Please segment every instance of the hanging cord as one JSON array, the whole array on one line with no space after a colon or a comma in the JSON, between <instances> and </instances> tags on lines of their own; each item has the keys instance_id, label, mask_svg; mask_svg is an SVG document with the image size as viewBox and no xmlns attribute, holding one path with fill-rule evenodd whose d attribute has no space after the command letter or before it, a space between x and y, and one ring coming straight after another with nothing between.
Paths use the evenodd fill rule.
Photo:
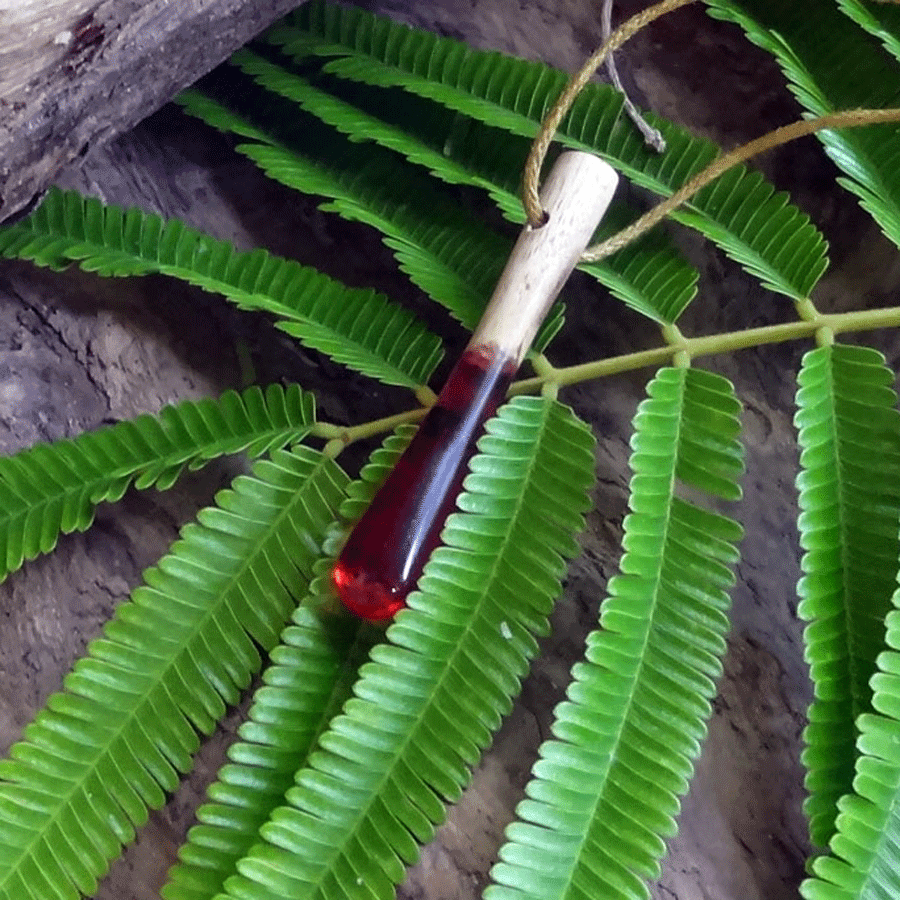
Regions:
<instances>
[{"instance_id":1,"label":"hanging cord","mask_svg":"<svg viewBox=\"0 0 900 900\"><path fill-rule=\"evenodd\" d=\"M881 123L900 122L900 109L858 109L838 112L813 119L799 121L778 128L735 149L724 153L669 197L651 209L633 223L606 240L587 248L581 258L584 262L594 262L609 256L646 232L724 172L760 153L801 137L831 128L860 126ZM559 125L578 95L610 53L622 46L627 40L648 24L666 13L690 4L695 0L664 0L637 14L618 27L572 78L546 116L534 141L524 168L522 196L528 222L533 227L539 227L547 220L538 196L540 172L548 149ZM897 4L900 0L887 0Z\"/></svg>"},{"instance_id":2,"label":"hanging cord","mask_svg":"<svg viewBox=\"0 0 900 900\"><path fill-rule=\"evenodd\" d=\"M688 200L700 190L731 168L758 154L801 137L831 128L859 126L900 121L900 108L875 110L861 109L844 111L808 120L802 120L778 128L735 149L724 153L668 198L608 239L590 247L583 253L581 259L586 262L594 262L607 257L639 237Z\"/></svg>"},{"instance_id":3,"label":"hanging cord","mask_svg":"<svg viewBox=\"0 0 900 900\"><path fill-rule=\"evenodd\" d=\"M540 173L548 149L559 125L578 95L591 79L608 54L619 48L646 25L668 12L686 5L696 0L665 0L642 11L618 27L572 78L544 119L532 147L525 165L522 198L529 224L536 229L545 223L545 212L541 206L538 194Z\"/></svg>"}]
</instances>

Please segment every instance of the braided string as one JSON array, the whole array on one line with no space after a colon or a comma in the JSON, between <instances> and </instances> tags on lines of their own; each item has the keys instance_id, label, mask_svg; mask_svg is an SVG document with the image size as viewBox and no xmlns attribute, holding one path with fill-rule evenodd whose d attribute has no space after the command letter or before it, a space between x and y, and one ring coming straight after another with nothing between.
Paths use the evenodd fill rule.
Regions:
<instances>
[{"instance_id":1,"label":"braided string","mask_svg":"<svg viewBox=\"0 0 900 900\"><path fill-rule=\"evenodd\" d=\"M900 121L900 108L847 110L812 119L804 119L781 127L721 155L669 197L611 237L586 249L581 260L594 262L607 257L635 240L729 169L746 161L756 155L801 137L832 128L844 128ZM522 201L529 224L536 229L546 222L546 214L541 206L538 193L540 174L549 147L561 122L574 101L609 54L620 47L649 23L669 12L689 4L695 0L663 0L634 16L618 27L572 78L545 117L531 148L523 173ZM895 3L899 0L886 0Z\"/></svg>"}]
</instances>

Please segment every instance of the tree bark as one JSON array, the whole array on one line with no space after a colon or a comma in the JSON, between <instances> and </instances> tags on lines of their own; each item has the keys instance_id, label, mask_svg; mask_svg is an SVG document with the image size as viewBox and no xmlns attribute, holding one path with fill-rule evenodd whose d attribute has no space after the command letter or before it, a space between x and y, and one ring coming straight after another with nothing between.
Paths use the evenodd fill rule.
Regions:
<instances>
[{"instance_id":1,"label":"tree bark","mask_svg":"<svg viewBox=\"0 0 900 900\"><path fill-rule=\"evenodd\" d=\"M57 173L91 148L127 131L303 0L148 0L0 0L0 222L34 205Z\"/></svg>"}]
</instances>

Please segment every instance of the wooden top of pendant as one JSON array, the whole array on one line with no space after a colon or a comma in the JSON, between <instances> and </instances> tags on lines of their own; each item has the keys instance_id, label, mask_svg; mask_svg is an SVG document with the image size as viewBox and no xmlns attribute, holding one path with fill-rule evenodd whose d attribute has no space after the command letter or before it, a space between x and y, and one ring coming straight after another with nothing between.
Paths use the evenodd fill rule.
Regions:
<instances>
[{"instance_id":1,"label":"wooden top of pendant","mask_svg":"<svg viewBox=\"0 0 900 900\"><path fill-rule=\"evenodd\" d=\"M527 351L544 317L581 256L609 205L618 182L618 176L612 167L595 155L579 151L567 151L560 156L546 179L540 195L542 205L547 214L546 223L536 229L527 224L515 245L482 319L471 338L470 346L492 344L519 363Z\"/></svg>"}]
</instances>

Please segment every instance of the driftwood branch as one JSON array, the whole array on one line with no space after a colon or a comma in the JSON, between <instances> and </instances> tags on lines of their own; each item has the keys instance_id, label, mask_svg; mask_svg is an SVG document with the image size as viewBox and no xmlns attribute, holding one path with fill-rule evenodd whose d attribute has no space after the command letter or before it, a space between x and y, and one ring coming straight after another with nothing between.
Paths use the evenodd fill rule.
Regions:
<instances>
[{"instance_id":1,"label":"driftwood branch","mask_svg":"<svg viewBox=\"0 0 900 900\"><path fill-rule=\"evenodd\" d=\"M32 206L60 170L94 147L126 131L212 68L282 15L301 3L297 0L112 0L0 0L0 221Z\"/></svg>"}]
</instances>

